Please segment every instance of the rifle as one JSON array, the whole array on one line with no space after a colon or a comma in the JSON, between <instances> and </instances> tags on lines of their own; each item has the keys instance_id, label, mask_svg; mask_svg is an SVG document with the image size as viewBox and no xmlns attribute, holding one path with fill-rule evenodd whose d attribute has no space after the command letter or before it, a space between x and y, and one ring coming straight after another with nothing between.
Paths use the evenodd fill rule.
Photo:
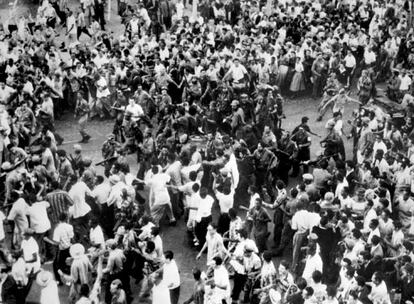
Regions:
<instances>
[{"instance_id":1,"label":"rifle","mask_svg":"<svg viewBox=\"0 0 414 304\"><path fill-rule=\"evenodd\" d=\"M119 157L117 156L112 156L110 157L105 159L95 164L95 166L102 165L103 165L108 162L115 160Z\"/></svg>"},{"instance_id":2,"label":"rifle","mask_svg":"<svg viewBox=\"0 0 414 304\"><path fill-rule=\"evenodd\" d=\"M303 165L303 164L312 166L320 162L320 161L330 159L331 157L335 157L335 156L339 155L339 152L332 154L328 156L323 156L319 158L320 159L305 161L299 163L302 165Z\"/></svg>"}]
</instances>

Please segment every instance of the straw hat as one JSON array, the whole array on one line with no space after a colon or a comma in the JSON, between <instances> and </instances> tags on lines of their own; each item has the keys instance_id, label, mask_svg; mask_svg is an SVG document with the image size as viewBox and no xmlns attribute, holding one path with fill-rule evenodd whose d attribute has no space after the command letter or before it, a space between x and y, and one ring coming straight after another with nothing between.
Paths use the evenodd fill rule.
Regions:
<instances>
[{"instance_id":1,"label":"straw hat","mask_svg":"<svg viewBox=\"0 0 414 304\"><path fill-rule=\"evenodd\" d=\"M36 281L37 284L42 287L45 287L53 280L53 276L51 272L42 270L37 274Z\"/></svg>"},{"instance_id":2,"label":"straw hat","mask_svg":"<svg viewBox=\"0 0 414 304\"><path fill-rule=\"evenodd\" d=\"M109 178L109 181L111 185L114 185L118 183L119 181L120 183L120 177L118 175L114 174L115 175L111 175Z\"/></svg>"},{"instance_id":3,"label":"straw hat","mask_svg":"<svg viewBox=\"0 0 414 304\"><path fill-rule=\"evenodd\" d=\"M70 254L73 259L77 259L81 257L85 254L85 249L83 245L79 243L76 243L70 247Z\"/></svg>"}]
</instances>

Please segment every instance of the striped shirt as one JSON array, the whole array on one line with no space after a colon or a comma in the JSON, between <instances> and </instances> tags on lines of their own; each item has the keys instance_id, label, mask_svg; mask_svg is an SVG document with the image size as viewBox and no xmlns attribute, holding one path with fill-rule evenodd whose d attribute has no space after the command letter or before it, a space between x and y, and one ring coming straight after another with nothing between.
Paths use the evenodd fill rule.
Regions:
<instances>
[{"instance_id":1,"label":"striped shirt","mask_svg":"<svg viewBox=\"0 0 414 304\"><path fill-rule=\"evenodd\" d=\"M73 205L73 201L70 197L66 191L60 190L56 190L46 195L46 199L50 205L50 210L49 217L52 224L53 225L58 223L59 221L59 215L62 213L67 213L68 211L69 206Z\"/></svg>"}]
</instances>

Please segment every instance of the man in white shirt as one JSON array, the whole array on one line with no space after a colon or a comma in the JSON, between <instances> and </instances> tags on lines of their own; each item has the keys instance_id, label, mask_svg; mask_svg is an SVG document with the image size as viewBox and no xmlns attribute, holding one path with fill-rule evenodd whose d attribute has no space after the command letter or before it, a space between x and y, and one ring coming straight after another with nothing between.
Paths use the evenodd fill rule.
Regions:
<instances>
[{"instance_id":1,"label":"man in white shirt","mask_svg":"<svg viewBox=\"0 0 414 304\"><path fill-rule=\"evenodd\" d=\"M3 81L1 82L0 83L0 103L7 104L11 95L12 94L16 91L12 88L6 85L4 81Z\"/></svg>"},{"instance_id":2,"label":"man in white shirt","mask_svg":"<svg viewBox=\"0 0 414 304\"><path fill-rule=\"evenodd\" d=\"M131 120L136 121L138 121L140 117L144 116L144 112L142 108L139 104L135 103L135 100L131 98L130 100L129 98L129 104L126 106L125 111L126 112L131 112L132 114Z\"/></svg>"},{"instance_id":3,"label":"man in white shirt","mask_svg":"<svg viewBox=\"0 0 414 304\"><path fill-rule=\"evenodd\" d=\"M174 255L172 251L166 251L164 254L165 259L165 263L163 267L163 279L168 288L169 288L171 304L177 304L179 299L180 293L180 280L179 271L176 263L174 259Z\"/></svg>"},{"instance_id":4,"label":"man in white shirt","mask_svg":"<svg viewBox=\"0 0 414 304\"><path fill-rule=\"evenodd\" d=\"M149 203L151 214L154 224L158 225L160 220L166 211L168 218L169 216L170 223L174 223L176 221L172 211L171 199L167 187L167 183L169 183L171 179L170 175L163 173L159 172L159 166L153 166L152 171L152 175L147 176L145 180L145 184L150 188L149 195Z\"/></svg>"},{"instance_id":5,"label":"man in white shirt","mask_svg":"<svg viewBox=\"0 0 414 304\"><path fill-rule=\"evenodd\" d=\"M61 213L59 217L59 223L56 227L53 233L53 241L58 247L58 251L56 255L55 259L53 263L53 269L55 276L61 286L62 283L61 278L58 272L60 270L68 275L69 271L66 261L66 259L71 256L69 251L73 237L74 237L73 226L67 223L67 213Z\"/></svg>"},{"instance_id":6,"label":"man in white shirt","mask_svg":"<svg viewBox=\"0 0 414 304\"><path fill-rule=\"evenodd\" d=\"M231 288L229 279L229 275L227 269L223 266L223 262L222 258L217 256L213 258L214 264L214 273L213 278L214 288L212 298L214 303L230 303L230 296Z\"/></svg>"},{"instance_id":7,"label":"man in white shirt","mask_svg":"<svg viewBox=\"0 0 414 304\"><path fill-rule=\"evenodd\" d=\"M375 52L373 52L371 47L368 47L364 53L364 58L365 64L367 68L375 64L376 60L376 56Z\"/></svg>"},{"instance_id":8,"label":"man in white shirt","mask_svg":"<svg viewBox=\"0 0 414 304\"><path fill-rule=\"evenodd\" d=\"M195 219L196 221L195 233L199 241L200 246L204 245L206 239L206 235L208 224L212 221L211 211L214 201L214 200L208 193L208 188L202 187L199 191L200 200L197 207L192 207L188 209L196 209L197 211Z\"/></svg>"},{"instance_id":9,"label":"man in white shirt","mask_svg":"<svg viewBox=\"0 0 414 304\"><path fill-rule=\"evenodd\" d=\"M47 231L51 228L51 224L48 215L47 210L51 205L46 201L39 195L36 202L35 202L30 206L28 211L28 215L30 219L30 228L32 228L34 232L34 237L38 244L41 252L43 255L45 251L44 245L44 241L43 239Z\"/></svg>"},{"instance_id":10,"label":"man in white shirt","mask_svg":"<svg viewBox=\"0 0 414 304\"><path fill-rule=\"evenodd\" d=\"M316 251L316 245L311 245L308 249L308 255L306 259L305 266L305 267L303 271L302 276L307 282L309 286L312 282L313 284L312 276L315 271L319 271L322 272L323 267L323 263L321 258L319 254Z\"/></svg>"},{"instance_id":11,"label":"man in white shirt","mask_svg":"<svg viewBox=\"0 0 414 304\"><path fill-rule=\"evenodd\" d=\"M23 252L23 257L26 263L26 268L29 274L33 269L33 273L35 273L40 270L41 264L40 259L39 248L38 244L34 238L33 239L34 231L34 230L30 228L27 228L24 233L24 240L22 241L21 248Z\"/></svg>"},{"instance_id":12,"label":"man in white shirt","mask_svg":"<svg viewBox=\"0 0 414 304\"><path fill-rule=\"evenodd\" d=\"M301 248L305 241L310 229L309 217L310 213L305 209L307 198L301 198L297 204L297 212L293 215L291 224L291 228L295 231L293 238L293 253L292 264L295 269L298 262Z\"/></svg>"},{"instance_id":13,"label":"man in white shirt","mask_svg":"<svg viewBox=\"0 0 414 304\"><path fill-rule=\"evenodd\" d=\"M400 77L401 81L399 90L403 93L403 96L409 89L412 82L412 80L407 71L408 70L403 70Z\"/></svg>"},{"instance_id":14,"label":"man in white shirt","mask_svg":"<svg viewBox=\"0 0 414 304\"><path fill-rule=\"evenodd\" d=\"M92 246L97 248L98 249L104 249L105 247L105 241L103 232L101 226L100 226L98 221L95 217L90 220L90 226L91 228L89 232L89 240Z\"/></svg>"},{"instance_id":15,"label":"man in white shirt","mask_svg":"<svg viewBox=\"0 0 414 304\"><path fill-rule=\"evenodd\" d=\"M248 75L248 73L246 69L242 64L241 66L239 59L237 58L235 58L233 62L233 64L223 79L227 78L227 77L231 76L234 83L238 83L243 82L244 77Z\"/></svg>"},{"instance_id":16,"label":"man in white shirt","mask_svg":"<svg viewBox=\"0 0 414 304\"><path fill-rule=\"evenodd\" d=\"M346 71L347 82L347 86L349 86L350 85L353 73L356 66L356 60L350 49L349 51L348 49L347 54L344 59L344 64Z\"/></svg>"},{"instance_id":17,"label":"man in white shirt","mask_svg":"<svg viewBox=\"0 0 414 304\"><path fill-rule=\"evenodd\" d=\"M87 235L88 229L88 224L89 216L91 208L86 202L86 194L94 199L95 195L83 181L78 178L77 182L73 185L68 194L74 203L69 209L70 214L72 215L73 221L73 225L75 229L75 236L78 238L83 238Z\"/></svg>"}]
</instances>

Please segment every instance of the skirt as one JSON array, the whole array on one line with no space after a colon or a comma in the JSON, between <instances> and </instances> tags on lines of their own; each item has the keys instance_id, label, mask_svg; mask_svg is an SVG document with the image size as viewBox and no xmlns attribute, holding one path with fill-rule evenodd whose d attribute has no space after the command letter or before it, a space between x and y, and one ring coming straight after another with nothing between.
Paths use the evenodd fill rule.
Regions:
<instances>
[{"instance_id":1,"label":"skirt","mask_svg":"<svg viewBox=\"0 0 414 304\"><path fill-rule=\"evenodd\" d=\"M287 75L289 70L288 66L284 65L280 65L282 66L279 66L279 70L278 74L276 78L276 83L279 87L280 88L285 86L286 82Z\"/></svg>"},{"instance_id":2,"label":"skirt","mask_svg":"<svg viewBox=\"0 0 414 304\"><path fill-rule=\"evenodd\" d=\"M304 91L306 88L304 79L303 74L302 72L295 72L295 74L293 76L290 86L290 91L295 92Z\"/></svg>"}]
</instances>

